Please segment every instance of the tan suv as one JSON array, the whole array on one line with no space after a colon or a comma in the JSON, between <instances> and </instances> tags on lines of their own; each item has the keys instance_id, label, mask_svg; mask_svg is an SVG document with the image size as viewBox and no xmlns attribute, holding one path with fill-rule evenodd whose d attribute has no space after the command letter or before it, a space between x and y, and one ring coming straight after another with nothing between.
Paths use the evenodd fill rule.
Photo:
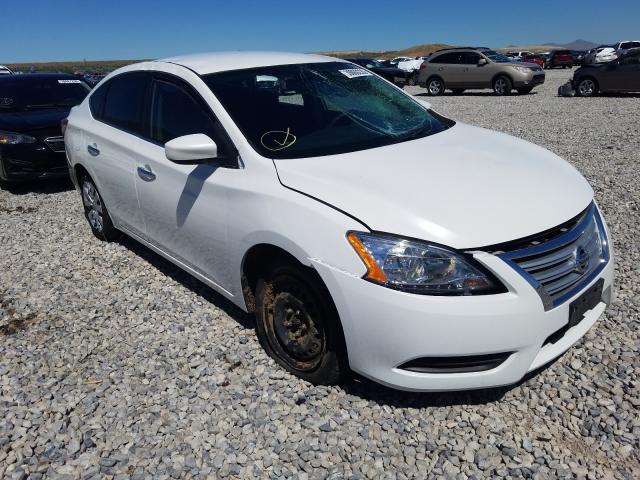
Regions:
<instances>
[{"instance_id":1,"label":"tan suv","mask_svg":"<svg viewBox=\"0 0 640 480\"><path fill-rule=\"evenodd\" d=\"M508 57L486 48L452 48L438 51L421 64L418 80L418 84L426 88L429 95L442 95L447 88L457 94L461 93L466 89L477 89L492 88L497 95L509 95L514 88L521 94L529 93L537 85L543 84L545 80L545 74L542 68L535 64L511 61Z\"/></svg>"}]
</instances>

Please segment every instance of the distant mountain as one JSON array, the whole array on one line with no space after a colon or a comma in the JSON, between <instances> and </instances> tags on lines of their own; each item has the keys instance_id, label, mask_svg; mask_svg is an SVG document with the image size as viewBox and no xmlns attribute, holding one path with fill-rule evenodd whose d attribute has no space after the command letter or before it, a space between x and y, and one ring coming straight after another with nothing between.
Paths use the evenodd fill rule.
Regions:
<instances>
[{"instance_id":1,"label":"distant mountain","mask_svg":"<svg viewBox=\"0 0 640 480\"><path fill-rule=\"evenodd\" d=\"M544 44L547 45L558 45L564 48L572 50L587 50L598 47L600 44L592 42L587 40L582 39L578 39L571 42L564 44L560 44L553 42Z\"/></svg>"}]
</instances>

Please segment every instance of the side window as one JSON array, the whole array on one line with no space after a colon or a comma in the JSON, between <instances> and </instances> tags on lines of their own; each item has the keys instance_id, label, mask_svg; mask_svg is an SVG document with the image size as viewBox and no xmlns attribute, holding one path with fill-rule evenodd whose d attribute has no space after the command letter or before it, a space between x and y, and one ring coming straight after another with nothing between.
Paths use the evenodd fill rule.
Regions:
<instances>
[{"instance_id":1,"label":"side window","mask_svg":"<svg viewBox=\"0 0 640 480\"><path fill-rule=\"evenodd\" d=\"M629 55L631 56L627 56L620 60L620 65L633 65L640 64L640 55Z\"/></svg>"},{"instance_id":2,"label":"side window","mask_svg":"<svg viewBox=\"0 0 640 480\"><path fill-rule=\"evenodd\" d=\"M473 52L469 52L465 53L465 63L468 64L473 65L477 65L477 64L481 57L479 53Z\"/></svg>"},{"instance_id":3,"label":"side window","mask_svg":"<svg viewBox=\"0 0 640 480\"><path fill-rule=\"evenodd\" d=\"M442 54L430 61L430 63L447 64L459 64L463 63L463 53L459 52L451 52Z\"/></svg>"},{"instance_id":4,"label":"side window","mask_svg":"<svg viewBox=\"0 0 640 480\"><path fill-rule=\"evenodd\" d=\"M110 82L108 82L93 92L89 100L89 105L91 113L95 119L101 120L102 118L104 106L105 101Z\"/></svg>"},{"instance_id":5,"label":"side window","mask_svg":"<svg viewBox=\"0 0 640 480\"><path fill-rule=\"evenodd\" d=\"M103 121L119 128L132 132L144 134L144 123L142 117L146 94L148 79L148 74L145 72L132 72L122 74L112 79L108 84L108 88L102 116Z\"/></svg>"},{"instance_id":6,"label":"side window","mask_svg":"<svg viewBox=\"0 0 640 480\"><path fill-rule=\"evenodd\" d=\"M216 130L211 116L197 100L183 88L173 83L157 79L154 83L151 104L151 118L150 131L152 139L162 144L180 136L199 133L203 133L216 140Z\"/></svg>"}]
</instances>

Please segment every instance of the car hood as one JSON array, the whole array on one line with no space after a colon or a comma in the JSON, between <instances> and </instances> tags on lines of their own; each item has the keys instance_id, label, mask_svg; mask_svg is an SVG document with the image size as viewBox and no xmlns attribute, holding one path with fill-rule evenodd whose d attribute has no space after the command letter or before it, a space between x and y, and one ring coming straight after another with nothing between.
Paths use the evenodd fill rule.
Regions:
<instances>
[{"instance_id":1,"label":"car hood","mask_svg":"<svg viewBox=\"0 0 640 480\"><path fill-rule=\"evenodd\" d=\"M279 159L274 161L280 179L283 185L327 203L358 219L373 230L422 239L458 248L471 248L493 245L529 236L559 225L580 213L593 199L593 190L577 170L556 155L540 147L504 134L459 123L448 130L428 137L378 148L344 154L300 159Z\"/></svg>"},{"instance_id":2,"label":"car hood","mask_svg":"<svg viewBox=\"0 0 640 480\"><path fill-rule=\"evenodd\" d=\"M4 113L0 113L0 129L20 133L43 129L48 129L54 127L60 128L61 120L68 116L70 108L63 108L61 109L55 109L37 110L22 112Z\"/></svg>"}]
</instances>

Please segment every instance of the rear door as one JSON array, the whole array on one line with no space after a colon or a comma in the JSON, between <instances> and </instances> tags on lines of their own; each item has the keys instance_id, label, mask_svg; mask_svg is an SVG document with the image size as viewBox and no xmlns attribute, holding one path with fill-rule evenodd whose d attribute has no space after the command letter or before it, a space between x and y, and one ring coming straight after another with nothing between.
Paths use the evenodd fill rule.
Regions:
<instances>
[{"instance_id":1,"label":"rear door","mask_svg":"<svg viewBox=\"0 0 640 480\"><path fill-rule=\"evenodd\" d=\"M438 56L431 61L434 67L434 73L440 76L444 81L447 88L458 88L464 85L465 73L463 70L466 66L464 63L464 52L448 52Z\"/></svg>"},{"instance_id":2,"label":"rear door","mask_svg":"<svg viewBox=\"0 0 640 480\"><path fill-rule=\"evenodd\" d=\"M135 185L135 168L141 150L146 142L141 136L145 128L144 114L150 77L149 72L137 71L120 74L101 86L90 97L90 107L94 120L84 134L82 150L88 160L87 164L116 225L139 235L144 230L143 218L139 208Z\"/></svg>"}]
</instances>

